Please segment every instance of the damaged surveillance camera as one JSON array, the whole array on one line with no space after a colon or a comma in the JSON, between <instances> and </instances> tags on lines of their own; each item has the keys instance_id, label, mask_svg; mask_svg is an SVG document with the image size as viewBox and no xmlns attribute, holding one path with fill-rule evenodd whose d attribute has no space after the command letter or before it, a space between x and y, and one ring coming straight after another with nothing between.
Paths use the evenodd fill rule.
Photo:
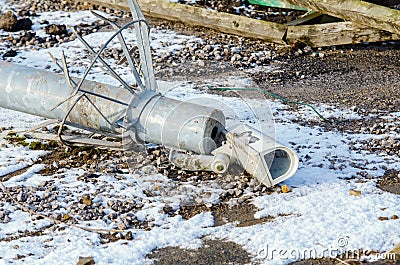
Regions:
<instances>
[{"instance_id":1,"label":"damaged surveillance camera","mask_svg":"<svg viewBox=\"0 0 400 265\"><path fill-rule=\"evenodd\" d=\"M88 145L114 149L126 149L137 143L151 143L160 144L173 148L170 154L170 159L172 163L187 170L209 170L222 174L235 162L239 164L248 172L268 187L276 184L292 176L297 169L298 159L293 150L277 143L266 135L246 125L240 125L226 130L225 125L225 116L221 110L188 102L184 102L166 97L157 92L157 83L155 79L150 50L149 27L136 1L128 0L134 20L121 27L96 12L92 13L107 22L116 31L110 38L97 52L77 32L77 37L91 54L93 59L81 78L70 77L64 54L61 63L54 59L58 67L63 71L63 75L0 61L0 106L3 107L52 119L46 123L60 122L57 136L33 131L38 128L42 128L43 124L32 129L30 133L34 137L52 140L57 139L67 145ZM136 84L132 85L123 79L107 62L102 53L115 38L119 40L126 61L130 68ZM101 65L105 72L114 78L121 86L114 86L87 80L87 76L95 65ZM62 129L65 123L107 137L113 137L121 141L118 142L88 137L63 134ZM133 56L122 33L133 26L136 36L136 45L139 52L139 63ZM184 150L196 153L196 155L189 155L177 150Z\"/></svg>"},{"instance_id":2,"label":"damaged surveillance camera","mask_svg":"<svg viewBox=\"0 0 400 265\"><path fill-rule=\"evenodd\" d=\"M273 139L265 135L259 131L249 126L243 125L238 125L226 132L226 142L218 148L214 149L211 155L190 155L177 151L171 151L170 156L170 161L179 167L188 169L193 171L202 170L212 171L219 174L225 173L231 164L236 162L242 166L248 173L256 178L260 182L268 187L272 186L289 178L296 172L298 165L298 158L295 152L291 149L285 146L279 144Z\"/></svg>"}]
</instances>

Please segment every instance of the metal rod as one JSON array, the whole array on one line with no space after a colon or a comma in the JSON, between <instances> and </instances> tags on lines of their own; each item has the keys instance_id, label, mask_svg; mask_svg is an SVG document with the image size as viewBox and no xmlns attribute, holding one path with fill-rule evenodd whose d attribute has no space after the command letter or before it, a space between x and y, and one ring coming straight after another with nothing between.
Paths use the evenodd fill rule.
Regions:
<instances>
[{"instance_id":1,"label":"metal rod","mask_svg":"<svg viewBox=\"0 0 400 265\"><path fill-rule=\"evenodd\" d=\"M81 87L87 76L97 60L99 58L101 54L112 40L123 30L134 24L141 22L143 22L148 26L147 22L144 20L140 20L135 20L128 23L123 26L106 41L101 49L99 50L87 69L86 70L80 80L74 92L70 94L76 94L76 93ZM130 91L131 94L135 94L135 92L129 86L125 88Z\"/></svg>"},{"instance_id":2,"label":"metal rod","mask_svg":"<svg viewBox=\"0 0 400 265\"><path fill-rule=\"evenodd\" d=\"M140 56L141 68L143 72L146 86L147 90L157 90L157 85L154 73L151 55L150 43L149 38L149 27L143 27L141 23L137 23L139 24L135 24L135 29L138 43L138 47ZM138 4L135 0L128 0L128 4L130 8L132 15L135 20L140 20L145 21L145 19Z\"/></svg>"},{"instance_id":3,"label":"metal rod","mask_svg":"<svg viewBox=\"0 0 400 265\"><path fill-rule=\"evenodd\" d=\"M99 52L96 53L92 47L84 40L82 36L76 33L77 38L81 41L91 54L95 56L91 64L87 69L87 74L86 72L83 78L86 78L87 75L94 65L94 64L98 59L100 61L107 70L109 74L117 80L129 91L133 94L135 93L131 86L124 81L110 66L104 59L100 56L103 51L105 47L101 48Z\"/></svg>"},{"instance_id":4,"label":"metal rod","mask_svg":"<svg viewBox=\"0 0 400 265\"><path fill-rule=\"evenodd\" d=\"M124 38L123 39L122 31L121 33L117 35L118 40L119 40L124 53L126 59L129 65L136 80L137 84L143 92L145 89L139 74L136 68L136 66L132 58ZM118 25L101 15L96 12L92 11L92 14L105 21L111 25L114 29L118 31L120 29Z\"/></svg>"}]
</instances>

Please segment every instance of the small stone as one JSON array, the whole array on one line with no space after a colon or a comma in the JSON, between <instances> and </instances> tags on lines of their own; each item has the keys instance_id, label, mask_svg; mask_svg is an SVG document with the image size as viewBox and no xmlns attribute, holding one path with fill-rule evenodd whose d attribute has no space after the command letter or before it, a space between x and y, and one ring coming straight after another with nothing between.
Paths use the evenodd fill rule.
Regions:
<instances>
[{"instance_id":1,"label":"small stone","mask_svg":"<svg viewBox=\"0 0 400 265\"><path fill-rule=\"evenodd\" d=\"M11 49L7 51L3 54L4 55L1 57L5 58L10 57L14 57L18 54L17 53L15 50Z\"/></svg>"},{"instance_id":2,"label":"small stone","mask_svg":"<svg viewBox=\"0 0 400 265\"><path fill-rule=\"evenodd\" d=\"M172 210L174 209L170 206L164 206L163 209L164 212L167 213L174 211Z\"/></svg>"},{"instance_id":3,"label":"small stone","mask_svg":"<svg viewBox=\"0 0 400 265\"><path fill-rule=\"evenodd\" d=\"M80 256L78 261L77 264L78 265L94 265L95 263L94 259L92 258L94 257L82 257Z\"/></svg>"},{"instance_id":4,"label":"small stone","mask_svg":"<svg viewBox=\"0 0 400 265\"><path fill-rule=\"evenodd\" d=\"M207 52L211 52L213 48L212 47L211 45L205 45L203 49L203 50Z\"/></svg>"},{"instance_id":5,"label":"small stone","mask_svg":"<svg viewBox=\"0 0 400 265\"><path fill-rule=\"evenodd\" d=\"M234 188L235 187L235 183L231 182L229 183L225 186L226 191L227 190L229 190Z\"/></svg>"},{"instance_id":6,"label":"small stone","mask_svg":"<svg viewBox=\"0 0 400 265\"><path fill-rule=\"evenodd\" d=\"M123 222L119 222L117 225L117 226L119 230L123 230L127 229L127 227Z\"/></svg>"},{"instance_id":7,"label":"small stone","mask_svg":"<svg viewBox=\"0 0 400 265\"><path fill-rule=\"evenodd\" d=\"M360 196L361 195L361 191L356 190L352 189L349 191L349 193L350 195L355 196Z\"/></svg>"},{"instance_id":8,"label":"small stone","mask_svg":"<svg viewBox=\"0 0 400 265\"><path fill-rule=\"evenodd\" d=\"M386 217L382 217L382 216L378 218L381 222L382 221L389 220L389 218L385 216Z\"/></svg>"},{"instance_id":9,"label":"small stone","mask_svg":"<svg viewBox=\"0 0 400 265\"><path fill-rule=\"evenodd\" d=\"M66 221L70 219L70 216L67 214L62 215L62 219L61 217L62 221Z\"/></svg>"},{"instance_id":10,"label":"small stone","mask_svg":"<svg viewBox=\"0 0 400 265\"><path fill-rule=\"evenodd\" d=\"M17 17L10 11L8 11L0 15L0 29L2 29L6 31L15 31L16 26L17 22Z\"/></svg>"},{"instance_id":11,"label":"small stone","mask_svg":"<svg viewBox=\"0 0 400 265\"><path fill-rule=\"evenodd\" d=\"M235 194L236 196L240 196L242 194L242 190L238 189L236 189Z\"/></svg>"},{"instance_id":12,"label":"small stone","mask_svg":"<svg viewBox=\"0 0 400 265\"><path fill-rule=\"evenodd\" d=\"M303 50L304 50L304 52L308 53L312 52L312 48L310 46L306 46Z\"/></svg>"},{"instance_id":13,"label":"small stone","mask_svg":"<svg viewBox=\"0 0 400 265\"><path fill-rule=\"evenodd\" d=\"M86 196L83 196L82 200L82 204L84 204L90 206L92 205L92 201L89 196L85 195Z\"/></svg>"},{"instance_id":14,"label":"small stone","mask_svg":"<svg viewBox=\"0 0 400 265\"><path fill-rule=\"evenodd\" d=\"M133 235L131 231L127 232L127 234L125 235L125 239L128 240L133 240Z\"/></svg>"},{"instance_id":15,"label":"small stone","mask_svg":"<svg viewBox=\"0 0 400 265\"><path fill-rule=\"evenodd\" d=\"M31 30L32 24L33 24L31 20L32 19L27 18L23 18L18 20L17 21L15 28L16 31L25 30Z\"/></svg>"},{"instance_id":16,"label":"small stone","mask_svg":"<svg viewBox=\"0 0 400 265\"><path fill-rule=\"evenodd\" d=\"M67 34L67 30L65 25L61 25L49 24L51 25L47 25L44 29L46 34L53 35L60 35Z\"/></svg>"},{"instance_id":17,"label":"small stone","mask_svg":"<svg viewBox=\"0 0 400 265\"><path fill-rule=\"evenodd\" d=\"M48 182L46 181L41 181L38 186L41 187L45 187L46 186Z\"/></svg>"},{"instance_id":18,"label":"small stone","mask_svg":"<svg viewBox=\"0 0 400 265\"><path fill-rule=\"evenodd\" d=\"M399 219L398 215L392 215L391 218L392 219L394 220Z\"/></svg>"},{"instance_id":19,"label":"small stone","mask_svg":"<svg viewBox=\"0 0 400 265\"><path fill-rule=\"evenodd\" d=\"M155 185L153 188L154 191L159 191L163 189L164 188L160 185Z\"/></svg>"}]
</instances>

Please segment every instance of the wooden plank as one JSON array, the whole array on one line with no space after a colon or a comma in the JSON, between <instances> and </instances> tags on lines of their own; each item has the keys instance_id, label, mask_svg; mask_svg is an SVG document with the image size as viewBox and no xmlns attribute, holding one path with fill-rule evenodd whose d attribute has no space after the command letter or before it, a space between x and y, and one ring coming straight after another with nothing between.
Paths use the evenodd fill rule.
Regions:
<instances>
[{"instance_id":1,"label":"wooden plank","mask_svg":"<svg viewBox=\"0 0 400 265\"><path fill-rule=\"evenodd\" d=\"M295 26L303 24L320 17L323 14L314 11L310 11L304 16L300 18L294 20L287 23L286 24L286 25L291 26Z\"/></svg>"},{"instance_id":2,"label":"wooden plank","mask_svg":"<svg viewBox=\"0 0 400 265\"><path fill-rule=\"evenodd\" d=\"M319 47L336 45L353 44L369 42L376 42L400 40L400 35L389 32L371 28L367 26L359 25L353 22L339 22L335 23L331 23L311 25L289 26L286 39L290 45L299 41L313 47Z\"/></svg>"},{"instance_id":3,"label":"wooden plank","mask_svg":"<svg viewBox=\"0 0 400 265\"><path fill-rule=\"evenodd\" d=\"M325 1L317 0L283 0L288 3L305 7L309 9L313 10L343 19L347 21L352 21L362 25L387 31L398 34L400 34L400 11L382 6L358 0L323 0Z\"/></svg>"},{"instance_id":4,"label":"wooden plank","mask_svg":"<svg viewBox=\"0 0 400 265\"><path fill-rule=\"evenodd\" d=\"M307 9L296 5L289 4L285 2L278 0L249 0L248 2L251 4L255 5L259 5L263 6L280 8L297 10L306 11L307 11Z\"/></svg>"},{"instance_id":5,"label":"wooden plank","mask_svg":"<svg viewBox=\"0 0 400 265\"><path fill-rule=\"evenodd\" d=\"M400 40L399 35L351 22L343 22L309 25L304 25L290 26L248 18L230 14L217 12L212 10L180 4L168 2L164 0L138 0L144 14L148 16L174 21L178 21L192 25L206 27L230 34L259 39L269 42L286 45L295 43L299 41L311 46L312 47L319 47L335 45L355 44L358 43ZM129 10L126 0L89 0L90 2L122 9Z\"/></svg>"},{"instance_id":6,"label":"wooden plank","mask_svg":"<svg viewBox=\"0 0 400 265\"><path fill-rule=\"evenodd\" d=\"M138 0L138 3L144 14L150 17L160 18L174 21L178 21L192 25L197 26L205 27L217 30L221 32L252 38L259 39L269 42L280 44L286 44L284 40L283 40L287 30L287 26L281 24L253 19L247 17L230 14L193 6L169 2L164 0ZM128 5L126 1L122 0L93 0L89 2L116 7L123 9L128 9Z\"/></svg>"}]
</instances>

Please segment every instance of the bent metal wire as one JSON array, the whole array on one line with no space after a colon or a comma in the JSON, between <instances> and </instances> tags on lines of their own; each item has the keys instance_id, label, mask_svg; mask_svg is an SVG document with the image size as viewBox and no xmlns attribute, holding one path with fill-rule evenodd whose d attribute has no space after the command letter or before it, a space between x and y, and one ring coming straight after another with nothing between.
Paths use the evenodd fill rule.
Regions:
<instances>
[{"instance_id":1,"label":"bent metal wire","mask_svg":"<svg viewBox=\"0 0 400 265\"><path fill-rule=\"evenodd\" d=\"M108 23L116 31L103 45L96 53L94 48L79 34L77 29L73 27L73 31L93 57L92 61L86 69L78 84L70 77L64 52L62 52L62 64L61 66L54 56L51 56L56 65L62 70L69 86L73 89L73 93L67 98L55 106L52 110L56 108L75 97L80 92L83 94L76 98L62 120L59 127L57 134L58 139L65 145L72 145L62 137L62 129L65 124L70 113L79 101L84 98L93 106L112 128L117 125L111 123L103 113L95 105L86 94L90 94L94 96L100 97L128 107L129 105L118 100L96 93L82 89L82 84L86 81L88 75L93 68L96 62L100 62L105 68L107 73L115 79L127 90L131 93L133 97L138 97L138 92L142 93L146 91L155 91L158 87L155 79L153 67L151 59L149 38L150 28L135 0L128 0L132 15L134 20L120 27L115 23L98 13L92 11L92 14ZM134 77L139 91L134 91L137 89L130 85L120 77L101 55L115 38L117 38L122 48L123 53ZM137 46L139 50L140 59L141 65L137 64L131 55L133 49L129 49L123 36L122 32L133 25L135 27Z\"/></svg>"}]
</instances>

